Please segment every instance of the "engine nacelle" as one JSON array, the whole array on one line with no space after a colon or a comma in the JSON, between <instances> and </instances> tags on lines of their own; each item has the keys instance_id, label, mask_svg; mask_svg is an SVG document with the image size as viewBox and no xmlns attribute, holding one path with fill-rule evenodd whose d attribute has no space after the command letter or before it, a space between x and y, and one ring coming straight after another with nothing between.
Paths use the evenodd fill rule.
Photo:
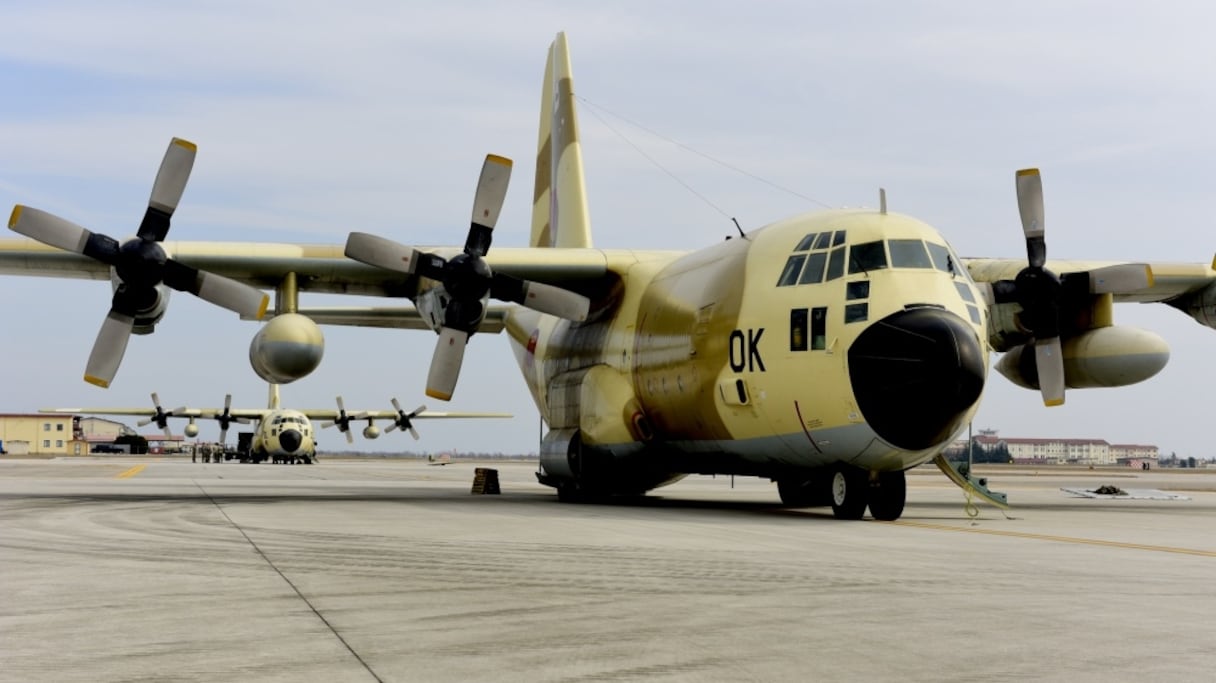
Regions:
<instances>
[{"instance_id":1,"label":"engine nacelle","mask_svg":"<svg viewBox=\"0 0 1216 683\"><path fill-rule=\"evenodd\" d=\"M192 438L197 436L199 432L199 426L192 419L187 426L183 430L186 437Z\"/></svg>"},{"instance_id":2,"label":"engine nacelle","mask_svg":"<svg viewBox=\"0 0 1216 683\"><path fill-rule=\"evenodd\" d=\"M171 290L168 286L161 284L155 287L156 299L148 306L137 312L135 316L131 333L139 335L151 334L166 312ZM112 291L116 291L123 282L111 267L111 277Z\"/></svg>"},{"instance_id":3,"label":"engine nacelle","mask_svg":"<svg viewBox=\"0 0 1216 683\"><path fill-rule=\"evenodd\" d=\"M321 330L313 320L300 314L289 313L276 316L263 325L251 342L249 354L251 365L260 378L273 384L286 384L306 376L318 367L323 357L324 342Z\"/></svg>"},{"instance_id":4,"label":"engine nacelle","mask_svg":"<svg viewBox=\"0 0 1216 683\"><path fill-rule=\"evenodd\" d=\"M1201 324L1210 328L1216 329L1216 283L1212 283L1197 292L1172 300L1166 303L1181 310Z\"/></svg>"},{"instance_id":5,"label":"engine nacelle","mask_svg":"<svg viewBox=\"0 0 1216 683\"><path fill-rule=\"evenodd\" d=\"M438 332L447 318L447 310L452 301L451 297L444 286L440 284L430 288L418 294L414 299L415 306L424 322L432 329ZM464 318L463 323L475 330L484 318L488 309L489 292L480 299L480 306L468 307L461 309Z\"/></svg>"},{"instance_id":6,"label":"engine nacelle","mask_svg":"<svg viewBox=\"0 0 1216 683\"><path fill-rule=\"evenodd\" d=\"M1062 349L1066 388L1110 387L1130 385L1154 376L1167 364L1169 357L1168 345L1161 337L1149 331L1126 327L1105 327L1088 331L1077 336L1063 340ZM1039 389L1038 375L1033 346L1028 344L1015 346L1007 351L996 364L996 369L1013 383L1029 389Z\"/></svg>"},{"instance_id":7,"label":"engine nacelle","mask_svg":"<svg viewBox=\"0 0 1216 683\"><path fill-rule=\"evenodd\" d=\"M381 434L381 429L373 424L370 424L363 429L362 433L365 438L371 440L378 438Z\"/></svg>"}]
</instances>

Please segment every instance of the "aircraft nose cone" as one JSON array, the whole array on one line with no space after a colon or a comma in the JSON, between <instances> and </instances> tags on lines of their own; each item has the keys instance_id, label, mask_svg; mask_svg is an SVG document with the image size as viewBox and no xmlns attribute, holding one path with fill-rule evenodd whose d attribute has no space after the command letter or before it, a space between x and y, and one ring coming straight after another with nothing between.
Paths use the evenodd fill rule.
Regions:
<instances>
[{"instance_id":1,"label":"aircraft nose cone","mask_svg":"<svg viewBox=\"0 0 1216 683\"><path fill-rule=\"evenodd\" d=\"M302 437L299 431L289 429L280 433L279 438L280 444L284 451L291 453L296 451L300 446L302 442Z\"/></svg>"},{"instance_id":2,"label":"aircraft nose cone","mask_svg":"<svg viewBox=\"0 0 1216 683\"><path fill-rule=\"evenodd\" d=\"M926 307L901 311L871 325L854 341L848 353L850 377L857 404L868 424L888 443L907 450L920 450L941 444L961 426L965 414L977 401L982 391L985 374L984 358L979 340L971 327L958 317L944 310Z\"/></svg>"}]
</instances>

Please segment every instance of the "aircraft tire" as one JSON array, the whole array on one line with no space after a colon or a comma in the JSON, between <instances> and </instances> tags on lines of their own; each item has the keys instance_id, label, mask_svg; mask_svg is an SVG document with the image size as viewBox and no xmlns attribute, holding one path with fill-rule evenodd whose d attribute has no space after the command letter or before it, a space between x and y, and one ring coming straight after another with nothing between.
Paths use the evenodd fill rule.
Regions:
<instances>
[{"instance_id":1,"label":"aircraft tire","mask_svg":"<svg viewBox=\"0 0 1216 683\"><path fill-rule=\"evenodd\" d=\"M870 483L869 498L869 510L874 519L882 521L895 521L902 515L906 499L906 481L905 472L899 472L882 472Z\"/></svg>"},{"instance_id":2,"label":"aircraft tire","mask_svg":"<svg viewBox=\"0 0 1216 683\"><path fill-rule=\"evenodd\" d=\"M864 515L868 502L869 484L868 480L869 476L868 471L845 465L839 468L833 473L831 489L832 495L832 507L835 518L846 520L860 520Z\"/></svg>"}]
</instances>

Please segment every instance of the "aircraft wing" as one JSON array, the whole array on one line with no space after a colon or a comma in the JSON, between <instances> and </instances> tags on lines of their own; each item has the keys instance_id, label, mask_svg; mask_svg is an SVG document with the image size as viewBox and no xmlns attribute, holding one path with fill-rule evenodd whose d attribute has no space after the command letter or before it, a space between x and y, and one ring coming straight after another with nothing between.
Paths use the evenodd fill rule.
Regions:
<instances>
[{"instance_id":1,"label":"aircraft wing","mask_svg":"<svg viewBox=\"0 0 1216 683\"><path fill-rule=\"evenodd\" d=\"M296 273L298 291L396 297L410 297L417 293L419 276L391 272L346 258L343 245L319 245L272 243L165 241L162 246L169 257L186 265L263 289L276 289L286 273ZM573 289L593 286L608 276L612 265L624 266L637 259L628 251L612 252L594 249L520 248L498 247L486 259L495 272ZM110 267L92 258L26 239L2 239L0 243L0 275L15 275L104 280L110 279ZM448 259L462 252L460 247L417 247Z\"/></svg>"},{"instance_id":2,"label":"aircraft wing","mask_svg":"<svg viewBox=\"0 0 1216 683\"><path fill-rule=\"evenodd\" d=\"M1148 287L1112 294L1115 302L1167 303L1196 294L1216 282L1216 261L1210 266L1197 263L1147 263L1153 275ZM1026 259L961 258L975 282L991 283L1002 280L1013 280L1026 265ZM1124 264L1129 262L1064 260L1052 261L1045 262L1045 268L1055 273L1066 273L1090 271L1105 267Z\"/></svg>"},{"instance_id":3,"label":"aircraft wing","mask_svg":"<svg viewBox=\"0 0 1216 683\"><path fill-rule=\"evenodd\" d=\"M432 411L423 409L415 414L410 415L410 419L446 419L491 418L511 418L514 414L492 412ZM364 411L350 410L346 412L352 420L396 420L400 414L394 410L380 410ZM299 411L312 420L333 420L336 411L332 408L325 409L308 409Z\"/></svg>"},{"instance_id":4,"label":"aircraft wing","mask_svg":"<svg viewBox=\"0 0 1216 683\"><path fill-rule=\"evenodd\" d=\"M299 307L296 312L309 318L318 324L323 325L428 330L432 329L426 323L417 309L411 306L388 306L368 307L350 306L348 307ZM491 304L476 331L487 333L499 333L504 329L506 314L512 306Z\"/></svg>"},{"instance_id":5,"label":"aircraft wing","mask_svg":"<svg viewBox=\"0 0 1216 683\"><path fill-rule=\"evenodd\" d=\"M132 416L141 417L155 417L159 412L154 408L139 407L119 408L105 408L80 407L76 408L40 408L39 413L98 415ZM185 408L175 408L165 413L167 417L210 419L217 419L225 410L221 408ZM264 408L260 409L229 409L229 417L236 418L261 419L272 410Z\"/></svg>"}]
</instances>

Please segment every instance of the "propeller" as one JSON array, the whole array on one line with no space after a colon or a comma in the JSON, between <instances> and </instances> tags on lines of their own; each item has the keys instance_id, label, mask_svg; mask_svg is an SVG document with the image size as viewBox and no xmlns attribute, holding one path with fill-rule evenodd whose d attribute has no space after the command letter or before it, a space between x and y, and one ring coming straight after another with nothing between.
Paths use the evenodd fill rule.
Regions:
<instances>
[{"instance_id":1,"label":"propeller","mask_svg":"<svg viewBox=\"0 0 1216 683\"><path fill-rule=\"evenodd\" d=\"M474 198L471 224L462 253L448 259L366 233L350 233L345 248L345 256L367 264L394 271L440 281L448 296L427 380L426 395L442 400L450 400L458 378L467 342L485 315L485 302L489 298L517 303L536 311L575 321L585 321L590 309L590 300L585 296L554 286L493 272L484 259L491 245L493 231L505 197L513 162L509 159L491 154L485 159Z\"/></svg>"},{"instance_id":2,"label":"propeller","mask_svg":"<svg viewBox=\"0 0 1216 683\"><path fill-rule=\"evenodd\" d=\"M366 413L360 413L348 414L344 406L344 402L341 396L337 396L336 399L338 410L334 420L323 422L320 427L325 428L337 425L340 432L345 434L348 443L354 443L353 435L350 430L350 421L360 419L366 417Z\"/></svg>"},{"instance_id":3,"label":"propeller","mask_svg":"<svg viewBox=\"0 0 1216 683\"><path fill-rule=\"evenodd\" d=\"M152 391L151 396L155 411L153 415L146 419L138 420L137 426L146 426L154 423L163 430L166 438L172 439L172 432L168 425L168 419L176 414L180 415L186 411L187 407L181 407L168 411L163 410L157 393Z\"/></svg>"},{"instance_id":4,"label":"propeller","mask_svg":"<svg viewBox=\"0 0 1216 683\"><path fill-rule=\"evenodd\" d=\"M162 245L170 226L170 220L182 196L196 156L196 144L174 137L168 147L153 186L147 209L136 236L122 243L106 235L92 232L71 222L40 210L20 205L14 207L9 224L11 230L46 244L92 258L112 267L120 282L113 295L111 307L102 324L86 366L84 381L106 388L110 385L122 360L137 316L153 309L160 299L156 288L162 284L179 291L187 292L246 317L263 318L270 298L260 290L219 275L199 270L167 257Z\"/></svg>"},{"instance_id":5,"label":"propeller","mask_svg":"<svg viewBox=\"0 0 1216 683\"><path fill-rule=\"evenodd\" d=\"M232 416L230 410L232 395L226 394L223 411L214 418L219 422L221 428L219 442L222 444L226 443L226 435L231 423L246 424L251 423L249 418Z\"/></svg>"},{"instance_id":6,"label":"propeller","mask_svg":"<svg viewBox=\"0 0 1216 683\"><path fill-rule=\"evenodd\" d=\"M413 411L408 414L404 412L396 398L392 398L391 402L397 413L394 423L387 428L385 432L390 432L399 428L408 431L415 440L419 440L419 434L412 424L412 419L427 409L425 405L421 405Z\"/></svg>"},{"instance_id":7,"label":"propeller","mask_svg":"<svg viewBox=\"0 0 1216 683\"><path fill-rule=\"evenodd\" d=\"M1065 377L1060 336L1064 320L1061 313L1072 311L1087 303L1089 295L1133 291L1149 286L1152 280L1151 269L1145 264L1123 264L1058 275L1045 268L1046 250L1043 193L1039 168L1017 170L1015 177L1018 206L1026 244L1028 265L1019 272L1013 281L1004 280L993 283L993 301L997 303L1016 302L1022 307L1021 323L1033 337L1035 360L1041 393L1045 406L1063 405L1065 394Z\"/></svg>"}]
</instances>

